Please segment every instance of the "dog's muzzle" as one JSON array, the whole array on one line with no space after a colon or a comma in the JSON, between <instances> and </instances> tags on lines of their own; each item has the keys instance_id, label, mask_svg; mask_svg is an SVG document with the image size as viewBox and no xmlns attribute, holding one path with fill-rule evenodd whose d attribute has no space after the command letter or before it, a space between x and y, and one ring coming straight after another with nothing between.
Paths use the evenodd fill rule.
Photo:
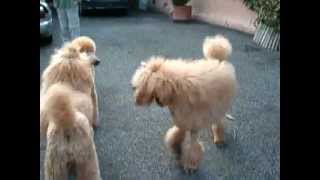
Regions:
<instances>
[{"instance_id":1,"label":"dog's muzzle","mask_svg":"<svg viewBox=\"0 0 320 180\"><path fill-rule=\"evenodd\" d=\"M99 58L97 58L93 60L95 61L92 63L96 66L100 64L100 62L101 62Z\"/></svg>"},{"instance_id":2,"label":"dog's muzzle","mask_svg":"<svg viewBox=\"0 0 320 180\"><path fill-rule=\"evenodd\" d=\"M99 65L101 60L93 53L89 55L93 65L95 66Z\"/></svg>"}]
</instances>

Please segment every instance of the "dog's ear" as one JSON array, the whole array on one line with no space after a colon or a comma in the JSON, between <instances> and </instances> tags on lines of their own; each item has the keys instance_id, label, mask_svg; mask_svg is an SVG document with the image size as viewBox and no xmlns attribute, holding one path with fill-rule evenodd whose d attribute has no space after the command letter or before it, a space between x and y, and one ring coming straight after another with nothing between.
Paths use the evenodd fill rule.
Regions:
<instances>
[{"instance_id":1,"label":"dog's ear","mask_svg":"<svg viewBox=\"0 0 320 180\"><path fill-rule=\"evenodd\" d=\"M156 93L155 91L159 85L160 86L161 86L162 78L160 73L159 72L160 66L164 63L164 59L160 57L151 57L149 61L147 63L145 62L141 62L140 67L133 77L132 81L133 87L138 89L135 89L136 95L135 94L136 100L136 104L139 105L148 105L152 103L156 96L155 97Z\"/></svg>"},{"instance_id":2,"label":"dog's ear","mask_svg":"<svg viewBox=\"0 0 320 180\"><path fill-rule=\"evenodd\" d=\"M157 104L162 107L171 104L174 94L174 88L173 83L169 80L163 79L159 79L155 87L154 94Z\"/></svg>"},{"instance_id":3,"label":"dog's ear","mask_svg":"<svg viewBox=\"0 0 320 180\"><path fill-rule=\"evenodd\" d=\"M148 105L152 103L154 99L154 91L156 83L156 79L152 73L146 73L144 77L143 77L144 79L140 82L142 83L139 89L135 90L137 91L136 100L136 104L139 105Z\"/></svg>"}]
</instances>

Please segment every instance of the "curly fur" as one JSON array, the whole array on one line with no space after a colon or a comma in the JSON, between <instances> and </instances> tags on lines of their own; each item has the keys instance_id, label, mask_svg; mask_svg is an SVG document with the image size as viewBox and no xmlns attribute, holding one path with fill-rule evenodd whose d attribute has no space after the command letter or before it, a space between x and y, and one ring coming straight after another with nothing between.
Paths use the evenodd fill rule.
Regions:
<instances>
[{"instance_id":1,"label":"curly fur","mask_svg":"<svg viewBox=\"0 0 320 180\"><path fill-rule=\"evenodd\" d=\"M228 40L219 35L214 37L207 37L204 42L203 49L206 58L202 60L187 61L182 59L169 59L162 57L151 57L146 63L142 63L133 76L131 83L134 90L135 101L137 105L148 105L155 101L159 105L168 107L172 115L173 121L176 127L168 131L165 140L173 149L177 149L177 144L181 145L183 159L190 155L190 151L198 153L199 158L194 156L193 161L182 161L182 165L187 169L194 169L198 167L201 159L203 150L199 144L197 138L199 130L213 126L212 130L215 137L213 142L217 143L223 141L223 121L226 114L232 104L233 99L236 93L236 87L237 85L235 71L233 65L227 61L232 49ZM180 135L191 133L194 138L189 141L185 142L186 136L183 140Z\"/></svg>"},{"instance_id":2,"label":"curly fur","mask_svg":"<svg viewBox=\"0 0 320 180\"><path fill-rule=\"evenodd\" d=\"M172 126L167 132L164 139L165 143L166 144L168 149L170 149L173 153L177 154L181 154L181 144L185 138L187 132L181 129L176 126Z\"/></svg>"},{"instance_id":3,"label":"curly fur","mask_svg":"<svg viewBox=\"0 0 320 180\"><path fill-rule=\"evenodd\" d=\"M228 39L227 39L221 35L217 35L213 37L209 36L205 38L203 45L203 51L205 58L210 59L212 59L227 60L231 54L232 50L232 47Z\"/></svg>"},{"instance_id":4,"label":"curly fur","mask_svg":"<svg viewBox=\"0 0 320 180\"><path fill-rule=\"evenodd\" d=\"M49 65L45 70L42 76L40 100L40 135L46 135L47 141L47 145L45 163L45 180L67 180L70 173L75 173L78 179L87 180L101 180L97 155L93 139L94 133L92 126L96 127L98 114L97 97L94 82L94 71L90 55L88 51L80 52L80 45L75 45L76 40L66 44L53 55ZM92 41L87 41L87 46L95 46Z\"/></svg>"}]
</instances>

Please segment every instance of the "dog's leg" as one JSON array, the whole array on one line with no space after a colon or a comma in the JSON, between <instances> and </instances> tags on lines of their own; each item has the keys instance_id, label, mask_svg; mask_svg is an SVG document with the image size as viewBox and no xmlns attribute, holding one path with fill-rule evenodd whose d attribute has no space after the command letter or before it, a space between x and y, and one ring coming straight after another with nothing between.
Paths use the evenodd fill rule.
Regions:
<instances>
[{"instance_id":1,"label":"dog's leg","mask_svg":"<svg viewBox=\"0 0 320 180\"><path fill-rule=\"evenodd\" d=\"M97 128L98 127L100 123L99 118L99 111L98 102L98 98L96 90L95 84L93 81L93 88L91 92L91 96L93 104L93 111L94 109L93 116L93 120L92 124L94 128Z\"/></svg>"},{"instance_id":2,"label":"dog's leg","mask_svg":"<svg viewBox=\"0 0 320 180\"><path fill-rule=\"evenodd\" d=\"M44 107L43 109L43 105L40 101L40 139L46 136L46 132L48 127L48 122L45 116Z\"/></svg>"},{"instance_id":3,"label":"dog's leg","mask_svg":"<svg viewBox=\"0 0 320 180\"><path fill-rule=\"evenodd\" d=\"M213 139L213 143L216 144L223 144L224 142L224 125L223 120L225 119L220 119L222 120L217 121L214 123L213 124L211 129L212 131Z\"/></svg>"},{"instance_id":4,"label":"dog's leg","mask_svg":"<svg viewBox=\"0 0 320 180\"><path fill-rule=\"evenodd\" d=\"M64 163L58 160L61 160L57 157L54 157L54 155L50 153L53 151L47 150L51 147L47 148L47 149L45 161L45 180L68 180L68 172L67 167L63 164Z\"/></svg>"},{"instance_id":5,"label":"dog's leg","mask_svg":"<svg viewBox=\"0 0 320 180\"><path fill-rule=\"evenodd\" d=\"M201 142L199 142L198 137L198 131L189 131L191 132L187 132L186 136L182 144L182 152L180 162L182 166L187 173L192 173L199 168L200 163L203 157L204 149L204 148Z\"/></svg>"},{"instance_id":6,"label":"dog's leg","mask_svg":"<svg viewBox=\"0 0 320 180\"><path fill-rule=\"evenodd\" d=\"M77 170L77 180L102 180L100 175L100 171L97 154L96 153L95 147L92 148L94 148L92 152L92 158L88 159L85 163L81 164L78 165Z\"/></svg>"},{"instance_id":7,"label":"dog's leg","mask_svg":"<svg viewBox=\"0 0 320 180\"><path fill-rule=\"evenodd\" d=\"M40 139L44 138L46 135L47 130L49 122L48 124L48 121L45 119L47 118L41 118L40 116Z\"/></svg>"},{"instance_id":8,"label":"dog's leg","mask_svg":"<svg viewBox=\"0 0 320 180\"><path fill-rule=\"evenodd\" d=\"M164 139L165 143L168 148L169 149L174 153L178 155L182 154L181 153L181 145L185 137L186 132L185 131L181 129L176 126L172 126L167 132Z\"/></svg>"},{"instance_id":9,"label":"dog's leg","mask_svg":"<svg viewBox=\"0 0 320 180\"><path fill-rule=\"evenodd\" d=\"M40 93L40 99L44 96L48 88L47 84L43 81L41 82Z\"/></svg>"}]
</instances>

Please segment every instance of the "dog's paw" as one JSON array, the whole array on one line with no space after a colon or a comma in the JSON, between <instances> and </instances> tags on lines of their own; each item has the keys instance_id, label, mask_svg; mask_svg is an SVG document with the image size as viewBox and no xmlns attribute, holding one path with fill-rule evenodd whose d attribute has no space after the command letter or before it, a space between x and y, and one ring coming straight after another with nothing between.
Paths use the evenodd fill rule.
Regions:
<instances>
[{"instance_id":1,"label":"dog's paw","mask_svg":"<svg viewBox=\"0 0 320 180\"><path fill-rule=\"evenodd\" d=\"M92 126L95 130L96 129L100 126L100 122L97 118L97 120L93 121Z\"/></svg>"},{"instance_id":2,"label":"dog's paw","mask_svg":"<svg viewBox=\"0 0 320 180\"><path fill-rule=\"evenodd\" d=\"M213 137L213 143L216 144L224 144L224 129L222 128L212 128L212 132L213 134L212 139Z\"/></svg>"},{"instance_id":3,"label":"dog's paw","mask_svg":"<svg viewBox=\"0 0 320 180\"><path fill-rule=\"evenodd\" d=\"M180 163L185 172L191 174L189 173L194 173L199 167L203 158L204 150L203 144L199 141L198 141L191 143L192 144L187 143L182 147L182 151Z\"/></svg>"},{"instance_id":4,"label":"dog's paw","mask_svg":"<svg viewBox=\"0 0 320 180\"><path fill-rule=\"evenodd\" d=\"M190 160L188 161L183 161L182 160L181 165L185 173L189 174L193 174L194 173L198 170L199 164L199 162L198 161L194 161Z\"/></svg>"},{"instance_id":5,"label":"dog's paw","mask_svg":"<svg viewBox=\"0 0 320 180\"><path fill-rule=\"evenodd\" d=\"M220 148L225 148L227 145L224 140L225 139L216 139L218 140L214 140L213 143L217 146L215 147L222 149Z\"/></svg>"},{"instance_id":6,"label":"dog's paw","mask_svg":"<svg viewBox=\"0 0 320 180\"><path fill-rule=\"evenodd\" d=\"M198 169L190 169L184 168L184 172L187 174L191 174L190 175L195 173Z\"/></svg>"},{"instance_id":7,"label":"dog's paw","mask_svg":"<svg viewBox=\"0 0 320 180\"><path fill-rule=\"evenodd\" d=\"M100 126L98 124L94 124L92 125L93 129L96 129Z\"/></svg>"},{"instance_id":8,"label":"dog's paw","mask_svg":"<svg viewBox=\"0 0 320 180\"><path fill-rule=\"evenodd\" d=\"M213 143L217 145L221 145L225 144L225 143L224 139L214 138Z\"/></svg>"},{"instance_id":9,"label":"dog's paw","mask_svg":"<svg viewBox=\"0 0 320 180\"><path fill-rule=\"evenodd\" d=\"M202 152L199 152L199 153L195 155L195 154L192 155L190 154L186 156L182 155L180 160L180 164L183 169L187 174L191 174L197 171L200 165L202 158L203 155Z\"/></svg>"},{"instance_id":10,"label":"dog's paw","mask_svg":"<svg viewBox=\"0 0 320 180\"><path fill-rule=\"evenodd\" d=\"M227 147L227 144L223 143L224 144L216 144L216 146L218 149L222 149Z\"/></svg>"}]
</instances>

